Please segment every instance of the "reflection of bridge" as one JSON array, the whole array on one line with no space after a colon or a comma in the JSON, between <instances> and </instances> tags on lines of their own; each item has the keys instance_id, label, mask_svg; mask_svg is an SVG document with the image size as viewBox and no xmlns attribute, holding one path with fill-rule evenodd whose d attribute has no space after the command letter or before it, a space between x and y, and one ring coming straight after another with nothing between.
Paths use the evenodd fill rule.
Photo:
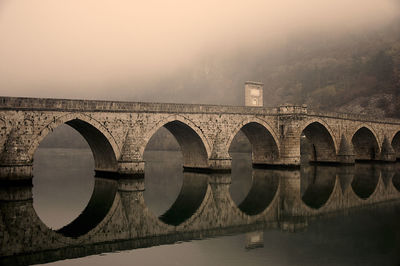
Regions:
<instances>
[{"instance_id":1,"label":"reflection of bridge","mask_svg":"<svg viewBox=\"0 0 400 266\"><path fill-rule=\"evenodd\" d=\"M393 161L400 157L400 121L388 119L375 119L363 116L312 112L303 106L282 106L277 108L220 106L203 105L140 103L74 100L66 100L0 97L0 179L31 177L33 153L44 137L56 127L65 123L79 131L88 142L94 154L96 170L124 174L142 174L144 170L143 153L150 138L162 126L166 127L175 137L181 146L185 168L205 169L218 171L231 169L231 158L228 151L232 141L239 130L245 133L253 146L253 164L258 165L290 165L298 166L300 162L300 145L302 137L306 140L304 146L311 150L311 160L319 162L352 163L356 160L372 160Z\"/></svg>"},{"instance_id":2,"label":"reflection of bridge","mask_svg":"<svg viewBox=\"0 0 400 266\"><path fill-rule=\"evenodd\" d=\"M336 167L314 166L293 171L253 169L253 184L247 197L237 207L229 195L230 174L224 173L209 174L188 172L184 172L184 181L180 194L173 205L164 215L157 217L146 207L143 196L144 179L123 179L115 180L96 178L94 193L86 208L79 217L70 224L57 231L53 231L41 222L33 209L31 187L24 186L0 187L0 264L26 264L39 263L102 253L157 245L234 233L279 228L290 231L307 226L308 218L378 203L400 199L400 176L397 164L383 165L357 164L356 166Z\"/></svg>"}]
</instances>

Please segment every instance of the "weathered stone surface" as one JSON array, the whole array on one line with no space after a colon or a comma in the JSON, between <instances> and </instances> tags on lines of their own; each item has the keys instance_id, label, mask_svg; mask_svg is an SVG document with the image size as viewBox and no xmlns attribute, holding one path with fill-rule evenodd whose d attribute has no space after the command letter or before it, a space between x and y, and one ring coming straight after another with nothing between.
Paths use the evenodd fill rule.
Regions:
<instances>
[{"instance_id":1,"label":"weathered stone surface","mask_svg":"<svg viewBox=\"0 0 400 266\"><path fill-rule=\"evenodd\" d=\"M376 160L393 161L400 153L400 121L391 119L376 119L364 116L332 113L315 113L303 106L283 105L278 108L175 104L120 102L75 100L0 97L0 179L30 178L33 155L43 138L59 125L66 123L80 132L90 145L94 155L96 172L117 172L124 175L143 174L144 170L143 154L147 143L159 128L165 127L174 135L181 147L184 166L189 169L203 169L221 171L229 171L231 164L229 149L232 140L240 129L249 139L253 148L253 164L261 165L300 166L300 141L302 136L308 139L313 161L331 163L352 163L356 160Z\"/></svg>"}]
</instances>

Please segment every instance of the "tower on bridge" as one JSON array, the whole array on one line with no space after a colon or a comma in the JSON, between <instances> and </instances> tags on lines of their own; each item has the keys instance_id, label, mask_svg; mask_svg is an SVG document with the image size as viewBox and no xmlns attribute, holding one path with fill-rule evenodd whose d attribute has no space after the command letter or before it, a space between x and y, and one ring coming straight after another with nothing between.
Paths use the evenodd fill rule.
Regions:
<instances>
[{"instance_id":1,"label":"tower on bridge","mask_svg":"<svg viewBox=\"0 0 400 266\"><path fill-rule=\"evenodd\" d=\"M264 84L259 82L247 81L245 83L245 106L263 106L263 88Z\"/></svg>"}]
</instances>

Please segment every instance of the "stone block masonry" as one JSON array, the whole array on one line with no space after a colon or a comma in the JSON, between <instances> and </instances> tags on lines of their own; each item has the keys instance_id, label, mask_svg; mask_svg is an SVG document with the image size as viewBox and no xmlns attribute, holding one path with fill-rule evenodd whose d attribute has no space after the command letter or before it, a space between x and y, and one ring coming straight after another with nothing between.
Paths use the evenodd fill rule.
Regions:
<instances>
[{"instance_id":1,"label":"stone block masonry","mask_svg":"<svg viewBox=\"0 0 400 266\"><path fill-rule=\"evenodd\" d=\"M374 118L366 116L332 113L319 113L308 110L307 106L282 105L276 108L268 108L256 106L229 106L186 104L126 102L30 98L0 97L0 180L29 179L32 173L33 154L42 140L58 126L65 123L77 130L86 139L94 154L96 172L101 173L118 173L126 177L142 175L144 171L143 153L149 140L159 128L165 127L174 135L181 147L183 155L183 165L186 169L211 172L229 172L231 167L231 157L228 151L233 138L241 130L252 143L253 163L258 166L299 167L301 154L300 150L301 142L304 138L311 152L310 159L315 162L351 164L358 160L393 161L400 157L400 120Z\"/></svg>"}]
</instances>

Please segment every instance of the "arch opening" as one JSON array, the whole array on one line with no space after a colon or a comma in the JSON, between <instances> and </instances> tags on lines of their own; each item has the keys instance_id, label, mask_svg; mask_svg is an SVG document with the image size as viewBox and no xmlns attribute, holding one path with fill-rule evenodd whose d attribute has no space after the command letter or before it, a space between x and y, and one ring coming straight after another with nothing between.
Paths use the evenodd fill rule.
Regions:
<instances>
[{"instance_id":1,"label":"arch opening","mask_svg":"<svg viewBox=\"0 0 400 266\"><path fill-rule=\"evenodd\" d=\"M233 139L230 145L229 150L230 154L240 151L249 152L249 146L251 147L252 161L253 165L263 164L264 165L274 165L279 157L279 151L277 143L271 133L267 128L260 124L256 122L251 122L244 125L238 132ZM245 136L246 138L242 137Z\"/></svg>"},{"instance_id":2,"label":"arch opening","mask_svg":"<svg viewBox=\"0 0 400 266\"><path fill-rule=\"evenodd\" d=\"M164 223L175 226L180 224L192 216L200 205L206 193L208 181L207 176L192 171L188 172L182 172L182 166L190 169L195 168L208 168L208 158L206 150L201 139L194 130L182 122L176 120L166 124L155 132L146 145L144 153L145 167L145 186L144 197L147 207Z\"/></svg>"},{"instance_id":3,"label":"arch opening","mask_svg":"<svg viewBox=\"0 0 400 266\"><path fill-rule=\"evenodd\" d=\"M333 191L335 185L336 179L336 167L319 166L315 166L301 167L300 192L302 201L308 206L314 209L318 209L322 207L326 204L330 197Z\"/></svg>"},{"instance_id":4,"label":"arch opening","mask_svg":"<svg viewBox=\"0 0 400 266\"><path fill-rule=\"evenodd\" d=\"M253 169L252 176L252 183L251 187L243 201L242 200L239 204L235 198L236 197L232 197L237 205L240 210L244 213L250 216L256 215L261 213L270 205L274 198L277 192L279 184L279 176L275 175L273 170L259 169ZM231 195L232 196L232 191L230 191Z\"/></svg>"},{"instance_id":5,"label":"arch opening","mask_svg":"<svg viewBox=\"0 0 400 266\"><path fill-rule=\"evenodd\" d=\"M396 158L396 160L400 161L400 131L398 132L397 132L393 138L392 143L391 143L393 148L395 152Z\"/></svg>"},{"instance_id":6,"label":"arch opening","mask_svg":"<svg viewBox=\"0 0 400 266\"><path fill-rule=\"evenodd\" d=\"M184 123L178 120L174 120L163 125L172 135L178 144L182 153L183 166L187 168L208 168L208 157L206 149L202 140L198 134L191 127ZM158 142L172 141L170 137L169 139L164 139ZM156 136L153 135L151 139ZM148 143L145 147L147 148ZM159 129L156 133L160 131Z\"/></svg>"},{"instance_id":7,"label":"arch opening","mask_svg":"<svg viewBox=\"0 0 400 266\"><path fill-rule=\"evenodd\" d=\"M145 184L144 199L147 206L155 215L159 216L169 209L178 196L183 183L183 173L182 169L183 161L183 157L180 146L176 139L165 127L160 127L153 135L148 142L144 151L143 157L145 161Z\"/></svg>"},{"instance_id":8,"label":"arch opening","mask_svg":"<svg viewBox=\"0 0 400 266\"><path fill-rule=\"evenodd\" d=\"M229 187L229 192L234 202L238 205L243 201L248 194L251 188L253 180L252 179L252 150L251 143L243 132L240 129L233 139L229 148L229 153L232 159L231 166L231 183Z\"/></svg>"},{"instance_id":9,"label":"arch opening","mask_svg":"<svg viewBox=\"0 0 400 266\"><path fill-rule=\"evenodd\" d=\"M372 195L376 188L379 180L380 172L378 167L374 165L368 164L357 164L355 167L355 171L354 178L352 181L351 186L355 194L360 198L364 200L368 199Z\"/></svg>"},{"instance_id":10,"label":"arch opening","mask_svg":"<svg viewBox=\"0 0 400 266\"><path fill-rule=\"evenodd\" d=\"M77 217L87 205L92 194L94 185L94 159L90 147L83 137L75 130L67 125L63 124L56 128L41 141L33 156L33 206L38 216L48 227L57 229L69 223Z\"/></svg>"},{"instance_id":11,"label":"arch opening","mask_svg":"<svg viewBox=\"0 0 400 266\"><path fill-rule=\"evenodd\" d=\"M66 122L66 124L70 126L80 133L88 143L93 154L95 165L95 169L97 172L106 171L117 171L117 159L113 149L109 141L97 128L90 124L86 122L79 119L74 119Z\"/></svg>"},{"instance_id":12,"label":"arch opening","mask_svg":"<svg viewBox=\"0 0 400 266\"><path fill-rule=\"evenodd\" d=\"M277 180L273 177L269 175L270 171L262 168L277 164L279 159L279 151L277 143L274 137L268 129L262 124L253 121L245 124L237 131L230 144L228 151L232 159L231 183L229 189L230 196L234 202L242 212L248 215L256 215L263 211L270 203L275 194L277 186Z\"/></svg>"},{"instance_id":13,"label":"arch opening","mask_svg":"<svg viewBox=\"0 0 400 266\"><path fill-rule=\"evenodd\" d=\"M304 163L310 162L308 163L332 163L337 162L335 145L333 139L331 135L324 125L318 122L313 122L306 127L302 132L300 138L300 146L301 162Z\"/></svg>"},{"instance_id":14,"label":"arch opening","mask_svg":"<svg viewBox=\"0 0 400 266\"><path fill-rule=\"evenodd\" d=\"M361 127L353 136L352 139L353 149L354 147L355 159L357 161L366 161L375 160L379 159L379 146L377 140L375 136L371 131L371 130L365 127Z\"/></svg>"},{"instance_id":15,"label":"arch opening","mask_svg":"<svg viewBox=\"0 0 400 266\"><path fill-rule=\"evenodd\" d=\"M33 160L33 206L39 217L47 226L55 229L61 228L59 232L67 236L75 237L86 232L96 224L85 217L85 213L92 213L86 217L94 218L98 216L100 209L93 211L93 199L98 199L98 193L96 187L93 195L93 189L95 185L94 173L113 172L117 171L117 160L112 146L104 134L99 129L85 121L76 118L67 121L54 129L51 133L43 134L34 141L30 149Z\"/></svg>"}]
</instances>

